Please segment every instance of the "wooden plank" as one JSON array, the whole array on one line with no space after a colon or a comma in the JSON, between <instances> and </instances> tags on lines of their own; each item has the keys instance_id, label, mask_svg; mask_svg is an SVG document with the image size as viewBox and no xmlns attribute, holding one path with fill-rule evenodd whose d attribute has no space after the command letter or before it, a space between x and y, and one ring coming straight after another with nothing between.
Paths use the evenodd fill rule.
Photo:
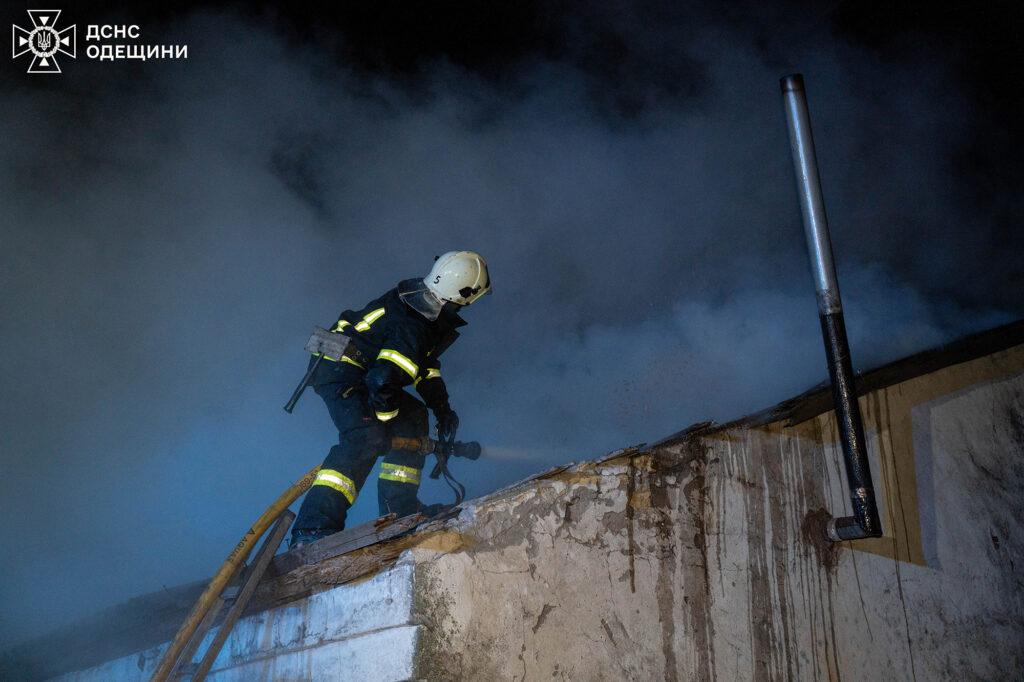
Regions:
<instances>
[{"instance_id":1,"label":"wooden plank","mask_svg":"<svg viewBox=\"0 0 1024 682\"><path fill-rule=\"evenodd\" d=\"M395 521L375 532L346 542L329 544L316 548L309 563L316 563L345 554L352 551L388 540L413 530L426 518L421 513L395 520Z\"/></svg>"},{"instance_id":2,"label":"wooden plank","mask_svg":"<svg viewBox=\"0 0 1024 682\"><path fill-rule=\"evenodd\" d=\"M188 678L192 676L194 667L192 663L193 658L207 632L219 616L226 602L223 593L214 603L201 621L170 672L169 679ZM232 581L239 575L237 571ZM239 573L243 567L239 566Z\"/></svg>"},{"instance_id":3,"label":"wooden plank","mask_svg":"<svg viewBox=\"0 0 1024 682\"><path fill-rule=\"evenodd\" d=\"M417 513L400 519L391 514L373 521L329 536L276 557L267 571L267 577L276 577L284 575L302 566L313 564L392 538L412 530L426 519L422 514Z\"/></svg>"},{"instance_id":4,"label":"wooden plank","mask_svg":"<svg viewBox=\"0 0 1024 682\"><path fill-rule=\"evenodd\" d=\"M367 546L322 562L301 566L284 575L265 579L259 586L245 615L257 613L286 604L331 587L355 581L387 569L410 546L415 543L419 535L405 535L383 542Z\"/></svg>"},{"instance_id":5,"label":"wooden plank","mask_svg":"<svg viewBox=\"0 0 1024 682\"><path fill-rule=\"evenodd\" d=\"M362 537L374 535L378 530L397 518L395 514L390 514L366 523L340 531L315 542L290 550L275 558L268 569L268 576L282 575L295 567L308 564L313 560L320 547L347 543Z\"/></svg>"},{"instance_id":6,"label":"wooden plank","mask_svg":"<svg viewBox=\"0 0 1024 682\"><path fill-rule=\"evenodd\" d=\"M236 596L220 628L207 649L192 678L193 682L201 682L205 679L231 631L247 606L277 549L283 540L295 517L295 513L285 510L278 518L247 571L240 590Z\"/></svg>"}]
</instances>

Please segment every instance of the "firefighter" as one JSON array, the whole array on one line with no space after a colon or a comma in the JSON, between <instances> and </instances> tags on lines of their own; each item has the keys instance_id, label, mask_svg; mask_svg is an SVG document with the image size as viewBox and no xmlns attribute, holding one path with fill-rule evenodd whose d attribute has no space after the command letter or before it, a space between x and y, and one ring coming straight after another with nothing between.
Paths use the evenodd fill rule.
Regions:
<instances>
[{"instance_id":1,"label":"firefighter","mask_svg":"<svg viewBox=\"0 0 1024 682\"><path fill-rule=\"evenodd\" d=\"M327 358L318 365L310 384L325 403L339 434L339 441L330 450L301 507L292 531L291 546L308 543L343 529L347 515L377 457L384 454L378 481L378 501L381 515L392 513L403 516L426 509L417 497L425 454L389 449L390 439L396 436L422 438L428 434L428 408L434 415L439 439L453 438L460 420L451 406L440 368L439 356L458 338L458 328L466 324L458 312L491 290L486 261L475 252L457 251L438 256L427 278L405 280L358 311L345 310L330 331L350 337L347 353L342 358ZM403 389L414 385L422 402Z\"/></svg>"}]
</instances>

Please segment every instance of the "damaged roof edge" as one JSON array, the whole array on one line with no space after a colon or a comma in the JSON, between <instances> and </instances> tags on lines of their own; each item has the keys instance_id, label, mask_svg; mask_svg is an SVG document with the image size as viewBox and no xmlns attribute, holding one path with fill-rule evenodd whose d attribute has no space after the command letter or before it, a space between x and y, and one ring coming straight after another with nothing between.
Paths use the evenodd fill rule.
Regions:
<instances>
[{"instance_id":1,"label":"damaged roof edge","mask_svg":"<svg viewBox=\"0 0 1024 682\"><path fill-rule=\"evenodd\" d=\"M971 361L1024 343L1024 318L998 327L976 333L857 374L855 380L858 397L878 390L955 365ZM785 420L787 426L793 426L830 411L833 407L830 383L825 381L796 396L768 408L723 424L700 422L651 444L649 448L675 445L695 436L742 427L757 427Z\"/></svg>"},{"instance_id":2,"label":"damaged roof edge","mask_svg":"<svg viewBox=\"0 0 1024 682\"><path fill-rule=\"evenodd\" d=\"M10 670L13 664L25 674L24 666L34 664L41 677L84 667L166 641L174 632L206 581L198 582L133 598L124 603L20 644L0 653L0 671ZM830 387L824 382L795 397L758 412L724 424L700 422L649 445L642 444L613 451L595 459L569 463L550 468L480 497L465 501L461 506L478 505L526 487L534 482L646 454L659 447L675 445L696 437L739 427L759 426L781 421L793 426L833 409ZM1024 343L1024 320L1018 320L893 362L857 375L857 393L861 395L1016 346ZM63 660L46 656L48 665L33 660L33 650L65 651ZM405 534L416 534L435 522L427 521L405 529ZM247 614L279 604L254 604ZM398 538L378 540L382 546ZM441 523L450 524L453 520L449 517Z\"/></svg>"}]
</instances>

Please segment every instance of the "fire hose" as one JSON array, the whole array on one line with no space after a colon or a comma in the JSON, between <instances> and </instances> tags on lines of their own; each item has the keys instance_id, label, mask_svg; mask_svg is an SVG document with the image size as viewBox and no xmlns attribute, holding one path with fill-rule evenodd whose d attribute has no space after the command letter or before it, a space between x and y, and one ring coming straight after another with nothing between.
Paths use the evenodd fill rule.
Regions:
<instances>
[{"instance_id":1,"label":"fire hose","mask_svg":"<svg viewBox=\"0 0 1024 682\"><path fill-rule=\"evenodd\" d=\"M312 486L320 467L313 468L281 494L253 524L238 542L199 598L162 657L158 666L150 682L165 682L176 666L179 658L201 622L244 563L260 538L282 513ZM446 460L450 455L475 460L481 455L481 445L475 442L443 444L431 438L396 438L391 441L392 449L434 454L438 457L438 467L447 472ZM464 488L462 496L457 493L457 504L461 503L464 493Z\"/></svg>"}]
</instances>

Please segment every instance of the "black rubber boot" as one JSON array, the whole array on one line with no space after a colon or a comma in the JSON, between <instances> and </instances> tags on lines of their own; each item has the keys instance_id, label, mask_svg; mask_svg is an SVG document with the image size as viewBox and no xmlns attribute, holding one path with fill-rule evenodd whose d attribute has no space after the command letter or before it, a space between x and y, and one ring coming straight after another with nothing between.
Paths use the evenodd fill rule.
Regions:
<instances>
[{"instance_id":1,"label":"black rubber boot","mask_svg":"<svg viewBox=\"0 0 1024 682\"><path fill-rule=\"evenodd\" d=\"M293 549L316 541L331 534L329 531L319 530L293 530L291 536L289 544L289 549Z\"/></svg>"}]
</instances>

